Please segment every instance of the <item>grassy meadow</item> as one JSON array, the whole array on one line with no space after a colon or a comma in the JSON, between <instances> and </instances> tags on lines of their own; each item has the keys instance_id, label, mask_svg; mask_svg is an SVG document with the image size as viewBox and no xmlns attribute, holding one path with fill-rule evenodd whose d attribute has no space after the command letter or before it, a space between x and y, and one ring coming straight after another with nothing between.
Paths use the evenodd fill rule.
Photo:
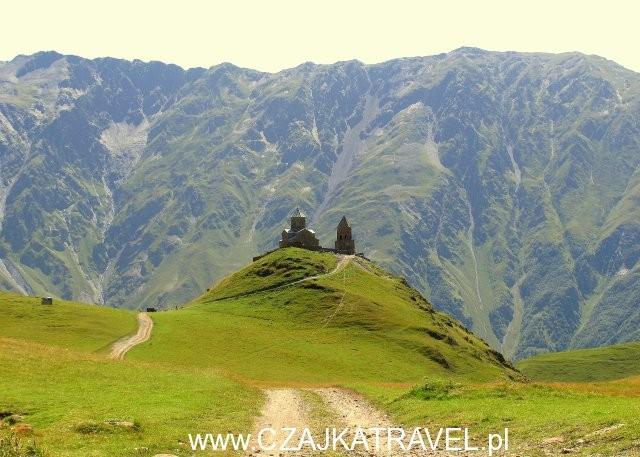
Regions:
<instances>
[{"instance_id":1,"label":"grassy meadow","mask_svg":"<svg viewBox=\"0 0 640 457\"><path fill-rule=\"evenodd\" d=\"M250 428L252 417L259 412L260 391L225 378L213 369L194 370L178 369L146 363L118 362L110 361L99 355L81 353L2 337L0 341L0 375L2 390L0 410L23 416L21 423L33 427L33 432L28 434L27 440L32 440L55 456L150 456L160 453L184 454L189 449L187 441L188 433L218 430L242 432Z\"/></svg>"},{"instance_id":2,"label":"grassy meadow","mask_svg":"<svg viewBox=\"0 0 640 457\"><path fill-rule=\"evenodd\" d=\"M415 387L363 384L350 386L364 394L402 423L408 425L434 427L469 427L474 437L482 439L490 433L498 433L508 426L513 455L532 457L554 456L564 454L584 456L640 456L640 380L636 378L601 384L582 383L576 385L522 382L479 383L429 382Z\"/></svg>"},{"instance_id":3,"label":"grassy meadow","mask_svg":"<svg viewBox=\"0 0 640 457\"><path fill-rule=\"evenodd\" d=\"M596 381L604 381L625 378L640 374L640 343L628 343L598 348L594 348L539 355L519 362L517 366L528 377L535 380L569 382Z\"/></svg>"},{"instance_id":4,"label":"grassy meadow","mask_svg":"<svg viewBox=\"0 0 640 457\"><path fill-rule=\"evenodd\" d=\"M112 343L126 335L135 332L137 325L136 313L130 311L58 300L51 306L41 305L38 297L27 297L0 291L0 337L11 338L87 352L103 352L108 350Z\"/></svg>"},{"instance_id":5,"label":"grassy meadow","mask_svg":"<svg viewBox=\"0 0 640 457\"><path fill-rule=\"evenodd\" d=\"M263 403L261 387L274 386L311 387L336 385L359 391L389 413L398 424L436 427L469 427L477 438L509 428L512 447L522 456L575 455L639 455L640 380L636 344L539 356L518 363L526 378L480 340L447 315L435 311L428 302L402 280L359 258L336 271L336 256L293 249L275 251L226 278L182 309L151 314L154 324L151 340L133 348L122 362L107 359L108 348L115 341L136 331L136 313L57 300L52 307L40 305L38 299L0 293L0 413L23 416L16 426L0 420L0 438L15 430L24 432L25 444L34 440L51 457L152 456L158 453L187 455L188 432L248 432Z\"/></svg>"},{"instance_id":6,"label":"grassy meadow","mask_svg":"<svg viewBox=\"0 0 640 457\"><path fill-rule=\"evenodd\" d=\"M135 313L56 300L53 306L41 306L39 299L0 293L0 419L0 439L5 439L16 430L26 444L33 442L45 450L47 456L150 456L159 453L185 453L188 432L217 430L246 431L259 410L261 399L259 390L224 377L215 368L179 367L136 361L113 361L106 358L110 345L120 338L134 332L137 326ZM14 427L7 418L17 416L23 417Z\"/></svg>"}]
</instances>

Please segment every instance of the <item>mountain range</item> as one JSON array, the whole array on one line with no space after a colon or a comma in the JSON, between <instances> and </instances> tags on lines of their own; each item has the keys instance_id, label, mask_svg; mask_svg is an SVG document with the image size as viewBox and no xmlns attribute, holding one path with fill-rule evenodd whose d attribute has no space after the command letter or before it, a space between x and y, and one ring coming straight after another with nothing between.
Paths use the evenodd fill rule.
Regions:
<instances>
[{"instance_id":1,"label":"mountain range","mask_svg":"<svg viewBox=\"0 0 640 457\"><path fill-rule=\"evenodd\" d=\"M250 261L253 256L274 247L293 207L301 206L324 245L331 245L339 219L345 214L352 224L358 250L418 288L438 308L451 314L512 360L551 351L640 340L640 75L601 57L578 54L502 53L463 48L435 56L398 59L370 66L353 60L325 66L308 63L276 73L264 73L227 64L186 70L174 65L104 58L90 60L46 51L0 64L0 288L130 308L150 306L173 307L200 294L209 284Z\"/></svg>"}]
</instances>

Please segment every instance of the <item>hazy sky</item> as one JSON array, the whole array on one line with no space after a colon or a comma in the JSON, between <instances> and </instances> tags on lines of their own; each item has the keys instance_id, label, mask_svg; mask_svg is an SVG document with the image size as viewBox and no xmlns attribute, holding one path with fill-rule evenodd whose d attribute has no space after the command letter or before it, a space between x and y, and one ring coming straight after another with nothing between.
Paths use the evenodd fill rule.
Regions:
<instances>
[{"instance_id":1,"label":"hazy sky","mask_svg":"<svg viewBox=\"0 0 640 457\"><path fill-rule=\"evenodd\" d=\"M78 0L9 1L2 5L3 20L0 29L0 60L9 60L18 54L28 54L41 50L52 50L89 57L110 56L130 59L159 60L187 67L200 66L208 67L224 61L265 71L275 71L309 61L324 63L353 59L374 63L397 57L438 54L463 46L473 46L493 50L537 51L557 52L576 51L603 56L640 72L640 35L638 23L640 8L632 1L608 0L604 2L562 0L500 1L425 1L289 0L235 1L157 0Z\"/></svg>"}]
</instances>

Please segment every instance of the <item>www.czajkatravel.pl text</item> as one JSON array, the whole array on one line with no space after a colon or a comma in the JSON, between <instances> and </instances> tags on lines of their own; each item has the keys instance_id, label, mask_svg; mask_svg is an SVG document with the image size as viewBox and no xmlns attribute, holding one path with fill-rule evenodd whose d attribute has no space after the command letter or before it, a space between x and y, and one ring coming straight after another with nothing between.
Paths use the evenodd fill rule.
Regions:
<instances>
[{"instance_id":1,"label":"www.czajkatravel.pl text","mask_svg":"<svg viewBox=\"0 0 640 457\"><path fill-rule=\"evenodd\" d=\"M407 452L416 450L458 452L483 452L489 455L509 449L509 431L506 427L502 433L494 433L486 435L479 441L473 438L471 431L467 428L454 427L433 429L418 427L407 429L395 427L345 428L327 428L320 432L314 432L307 428L285 427L279 429L263 428L255 434L217 434L211 433L188 435L192 450L278 451L283 452L298 452L303 450L324 451L349 451L362 450L372 452Z\"/></svg>"}]
</instances>

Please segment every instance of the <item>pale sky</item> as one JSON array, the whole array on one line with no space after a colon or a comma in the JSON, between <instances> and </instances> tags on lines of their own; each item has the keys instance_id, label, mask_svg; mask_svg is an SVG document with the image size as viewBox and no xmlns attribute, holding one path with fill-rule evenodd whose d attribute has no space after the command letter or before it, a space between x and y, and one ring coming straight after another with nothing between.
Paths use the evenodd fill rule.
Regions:
<instances>
[{"instance_id":1,"label":"pale sky","mask_svg":"<svg viewBox=\"0 0 640 457\"><path fill-rule=\"evenodd\" d=\"M51 50L90 58L108 56L130 59L158 60L187 67L207 67L224 62L265 71L274 71L295 66L303 62L330 63L342 60L358 59L366 63L375 63L394 58L447 52L462 46L472 46L492 50L560 52L575 51L603 56L636 71L640 71L640 27L638 23L640 8L635 1L609 0L605 2L564 0L499 1L495 0L439 1L281 0L209 0L99 0L18 0L3 3L0 31L0 60L9 60L19 54L29 54L42 50Z\"/></svg>"}]
</instances>

